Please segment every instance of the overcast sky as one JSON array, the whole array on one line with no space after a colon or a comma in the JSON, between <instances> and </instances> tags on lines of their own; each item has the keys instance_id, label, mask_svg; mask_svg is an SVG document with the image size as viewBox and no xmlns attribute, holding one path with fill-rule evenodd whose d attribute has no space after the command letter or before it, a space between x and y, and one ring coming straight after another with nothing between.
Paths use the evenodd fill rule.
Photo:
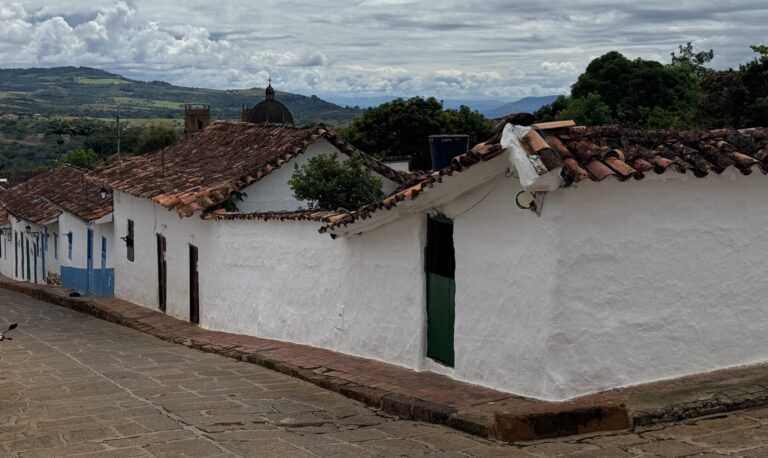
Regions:
<instances>
[{"instance_id":1,"label":"overcast sky","mask_svg":"<svg viewBox=\"0 0 768 458\"><path fill-rule=\"evenodd\" d=\"M0 67L79 65L97 67L140 80L157 79L188 86L222 88L263 87L269 75L278 89L305 94L367 96L433 95L444 98L486 98L515 99L523 96L565 93L590 60L613 49L632 57L669 61L669 54L678 45L692 40L699 48L715 49L717 69L733 66L753 57L748 45L768 41L768 0L725 1L653 0L622 2L587 0L514 1L510 0L442 0L424 1L394 0L257 0L150 0L0 0Z\"/></svg>"}]
</instances>

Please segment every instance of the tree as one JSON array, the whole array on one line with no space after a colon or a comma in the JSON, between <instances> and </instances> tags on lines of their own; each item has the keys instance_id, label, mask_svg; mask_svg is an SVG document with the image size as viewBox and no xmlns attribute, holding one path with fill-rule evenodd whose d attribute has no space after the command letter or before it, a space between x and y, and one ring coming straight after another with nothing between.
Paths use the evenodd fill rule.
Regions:
<instances>
[{"instance_id":1,"label":"tree","mask_svg":"<svg viewBox=\"0 0 768 458\"><path fill-rule=\"evenodd\" d=\"M88 140L88 137L94 134L99 131L103 127L101 122L94 121L87 119L80 119L71 123L70 130L69 128L71 134L77 136L82 136L85 144Z\"/></svg>"},{"instance_id":2,"label":"tree","mask_svg":"<svg viewBox=\"0 0 768 458\"><path fill-rule=\"evenodd\" d=\"M612 123L611 111L607 104L603 102L600 96L595 93L590 93L584 97L568 100L566 107L557 113L556 120L563 120L572 119L580 124L587 125L604 125Z\"/></svg>"},{"instance_id":3,"label":"tree","mask_svg":"<svg viewBox=\"0 0 768 458\"><path fill-rule=\"evenodd\" d=\"M88 148L78 147L64 154L60 159L60 163L66 163L85 169L91 170L100 164L101 161L99 157L93 150Z\"/></svg>"},{"instance_id":4,"label":"tree","mask_svg":"<svg viewBox=\"0 0 768 458\"><path fill-rule=\"evenodd\" d=\"M567 107L571 98L566 96L561 95L551 104L545 105L536 111L535 116L538 122L547 122L554 121L559 113Z\"/></svg>"},{"instance_id":5,"label":"tree","mask_svg":"<svg viewBox=\"0 0 768 458\"><path fill-rule=\"evenodd\" d=\"M352 157L345 161L339 161L336 152L332 154L321 154L311 158L307 163L301 166L296 166L289 183L296 199L309 202L310 208L317 210L335 210L339 208L354 210L366 204L377 200L384 195L381 190L383 183L381 179L371 173L371 171L364 167L359 159Z\"/></svg>"},{"instance_id":6,"label":"tree","mask_svg":"<svg viewBox=\"0 0 768 458\"><path fill-rule=\"evenodd\" d=\"M61 119L55 118L50 121L47 126L46 135L56 135L56 141L58 145L62 145L64 142L63 135L70 133L70 129L68 123Z\"/></svg>"},{"instance_id":7,"label":"tree","mask_svg":"<svg viewBox=\"0 0 768 458\"><path fill-rule=\"evenodd\" d=\"M492 127L482 115L463 106L457 110L443 108L442 103L434 98L415 97L408 99L398 99L364 111L363 115L344 128L340 129L341 136L361 150L378 157L395 156L410 156L414 158L414 167L418 169L430 169L431 163L428 136L438 134L468 134L472 144L485 140L493 134Z\"/></svg>"},{"instance_id":8,"label":"tree","mask_svg":"<svg viewBox=\"0 0 768 458\"><path fill-rule=\"evenodd\" d=\"M137 146L136 154L143 154L157 150L171 145L177 142L180 138L179 132L169 124L165 123L153 123L139 136Z\"/></svg>"},{"instance_id":9,"label":"tree","mask_svg":"<svg viewBox=\"0 0 768 458\"><path fill-rule=\"evenodd\" d=\"M697 81L694 70L709 61L709 53L694 53L691 44L680 48L681 55L672 54L676 64L665 65L659 62L640 59L630 60L615 50L593 60L572 87L571 96L558 98L553 104L542 107L536 114L539 121L547 121L569 117L587 124L611 122L633 127L655 127L664 121L674 121L674 127L685 128L693 125L693 115L697 97Z\"/></svg>"},{"instance_id":10,"label":"tree","mask_svg":"<svg viewBox=\"0 0 768 458\"><path fill-rule=\"evenodd\" d=\"M678 65L665 65L659 62L640 59L630 61L618 52L612 51L592 61L584 72L572 87L572 97L576 99L584 97L592 93L597 93L610 109L612 118L621 124L640 127L647 127L642 113L657 107L670 112L692 112L695 105L696 91L696 81L689 69Z\"/></svg>"},{"instance_id":11,"label":"tree","mask_svg":"<svg viewBox=\"0 0 768 458\"><path fill-rule=\"evenodd\" d=\"M733 69L712 72L700 80L700 98L697 110L697 117L702 127L728 127L741 128L768 125L768 46L762 45L755 45L751 47L759 55L751 61L741 65L737 70Z\"/></svg>"},{"instance_id":12,"label":"tree","mask_svg":"<svg viewBox=\"0 0 768 458\"><path fill-rule=\"evenodd\" d=\"M689 71L699 79L712 71L704 66L714 59L714 50L695 52L692 42L687 42L687 44L678 46L679 55L672 51L671 56L672 65L676 65L681 66Z\"/></svg>"}]
</instances>

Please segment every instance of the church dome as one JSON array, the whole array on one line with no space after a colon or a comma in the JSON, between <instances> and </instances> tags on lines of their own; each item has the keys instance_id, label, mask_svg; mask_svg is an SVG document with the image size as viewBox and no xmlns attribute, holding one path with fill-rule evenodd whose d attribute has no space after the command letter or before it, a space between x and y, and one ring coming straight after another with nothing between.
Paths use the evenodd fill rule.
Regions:
<instances>
[{"instance_id":1,"label":"church dome","mask_svg":"<svg viewBox=\"0 0 768 458\"><path fill-rule=\"evenodd\" d=\"M275 99L275 92L270 83L265 92L265 100L257 104L250 112L247 121L251 123L271 123L294 124L293 116L286 106Z\"/></svg>"}]
</instances>

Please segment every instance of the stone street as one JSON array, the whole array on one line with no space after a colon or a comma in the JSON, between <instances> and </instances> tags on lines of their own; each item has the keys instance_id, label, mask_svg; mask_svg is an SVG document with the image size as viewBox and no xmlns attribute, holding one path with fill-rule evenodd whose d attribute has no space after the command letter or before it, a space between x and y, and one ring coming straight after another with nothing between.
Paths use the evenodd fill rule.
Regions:
<instances>
[{"instance_id":1,"label":"stone street","mask_svg":"<svg viewBox=\"0 0 768 458\"><path fill-rule=\"evenodd\" d=\"M251 456L288 457L337 456L341 457L430 455L444 457L481 456L535 457L730 456L757 457L768 456L768 409L758 409L689 422L642 429L632 433L608 434L513 445L493 443L442 426L400 420L308 383L250 364L168 343L137 331L0 289L0 328L17 321L20 328L8 334L15 340L0 344L0 457L106 456Z\"/></svg>"}]
</instances>

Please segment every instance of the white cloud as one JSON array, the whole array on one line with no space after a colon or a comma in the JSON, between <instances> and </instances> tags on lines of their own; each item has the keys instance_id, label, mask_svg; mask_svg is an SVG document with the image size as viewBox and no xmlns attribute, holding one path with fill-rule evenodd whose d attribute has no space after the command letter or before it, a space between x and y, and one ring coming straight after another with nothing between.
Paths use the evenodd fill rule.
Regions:
<instances>
[{"instance_id":1,"label":"white cloud","mask_svg":"<svg viewBox=\"0 0 768 458\"><path fill-rule=\"evenodd\" d=\"M748 45L763 41L768 8L762 0L704 4L688 0L673 4L660 0L633 3L605 0L553 0L547 3L524 3L501 0L444 0L439 3L411 0L322 0L308 1L260 0L257 4L235 0L152 1L148 0L0 0L0 62L7 67L71 65L94 66L140 79L157 79L179 84L224 88L261 87L270 76L282 90L323 94L461 97L510 99L521 96L563 93L593 57L615 49L629 56L666 60L677 45L690 41L715 50L717 67L733 66L751 57Z\"/></svg>"},{"instance_id":2,"label":"white cloud","mask_svg":"<svg viewBox=\"0 0 768 458\"><path fill-rule=\"evenodd\" d=\"M582 71L575 63L571 62L552 62L546 61L541 63L541 69L546 72L551 74L562 75L578 75Z\"/></svg>"}]
</instances>

